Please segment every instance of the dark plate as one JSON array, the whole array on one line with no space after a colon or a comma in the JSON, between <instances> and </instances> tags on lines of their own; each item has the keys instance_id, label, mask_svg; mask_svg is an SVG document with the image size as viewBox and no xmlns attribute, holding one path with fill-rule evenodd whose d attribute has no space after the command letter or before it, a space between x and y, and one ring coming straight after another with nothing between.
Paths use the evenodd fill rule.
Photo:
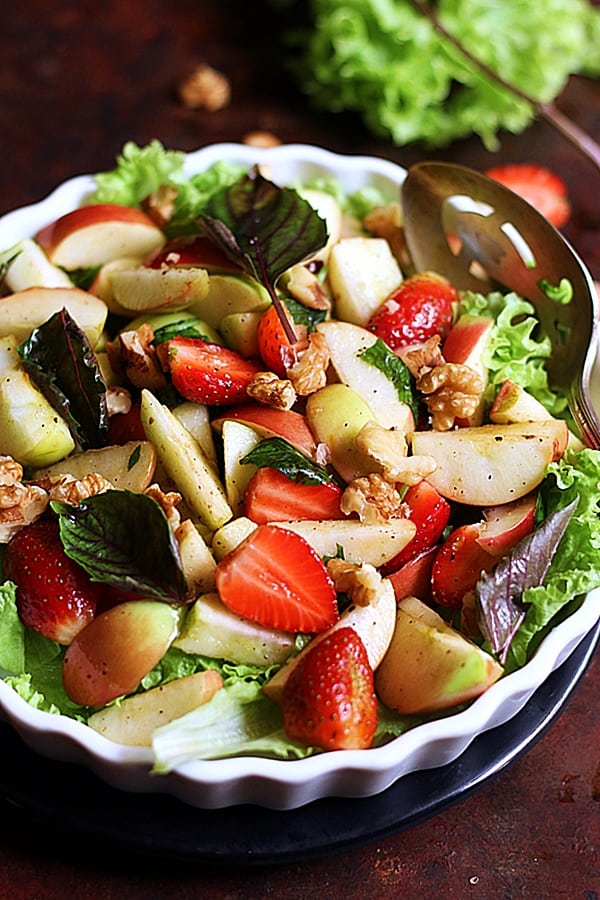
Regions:
<instances>
[{"instance_id":1,"label":"dark plate","mask_svg":"<svg viewBox=\"0 0 600 900\"><path fill-rule=\"evenodd\" d=\"M190 863L217 866L277 864L328 855L389 836L426 819L469 795L532 747L561 712L588 666L600 636L600 622L582 641L569 658L539 688L521 712L505 724L479 736L455 762L444 767L409 774L379 796L356 800L332 798L316 801L297 810L281 812L246 806L209 811L190 807L173 798L156 795L127 794L109 787L83 768L42 758L25 746L13 730L5 724L0 725L1 758L0 799L4 835L34 847L36 832L46 852L54 848L60 857L66 835L71 859L76 842L83 852L93 846L95 859L106 850L129 861L142 854L145 861Z\"/></svg>"}]
</instances>

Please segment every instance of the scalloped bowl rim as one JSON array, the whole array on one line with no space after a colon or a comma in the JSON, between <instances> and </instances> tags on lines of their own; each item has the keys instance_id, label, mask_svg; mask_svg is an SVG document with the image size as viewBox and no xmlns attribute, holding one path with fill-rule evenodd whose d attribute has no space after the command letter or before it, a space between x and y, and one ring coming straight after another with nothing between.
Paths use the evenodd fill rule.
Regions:
<instances>
[{"instance_id":1,"label":"scalloped bowl rim","mask_svg":"<svg viewBox=\"0 0 600 900\"><path fill-rule=\"evenodd\" d=\"M415 727L380 747L357 751L333 751L298 760L277 760L255 757L192 761L164 775L151 774L152 750L115 744L78 721L32 708L8 685L0 680L0 711L29 746L46 757L83 765L107 783L124 791L169 794L192 806L214 809L248 802L274 809L292 809L328 796L367 797L385 790L406 773L446 765L459 757L480 733L502 724L518 713L548 676L563 663L600 618L600 587L586 595L577 609L549 632L531 660L522 668L502 678L463 711ZM292 144L266 149L226 142L207 146L184 156L187 174L200 171L217 160L268 165L273 179L291 183L321 175L336 178L349 191L368 183L376 183L393 196L405 176L405 169L387 160L368 156L342 155L311 145ZM12 245L22 238L33 235L42 225L84 201L94 186L93 175L81 175L64 182L42 201L11 211L0 218L0 247Z\"/></svg>"}]
</instances>

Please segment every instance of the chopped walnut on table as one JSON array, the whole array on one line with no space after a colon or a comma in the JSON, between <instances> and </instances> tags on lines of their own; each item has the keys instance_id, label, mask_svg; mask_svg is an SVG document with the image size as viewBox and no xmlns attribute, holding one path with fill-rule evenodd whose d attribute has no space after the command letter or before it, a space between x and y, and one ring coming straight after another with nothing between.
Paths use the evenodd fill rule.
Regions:
<instances>
[{"instance_id":1,"label":"chopped walnut on table","mask_svg":"<svg viewBox=\"0 0 600 900\"><path fill-rule=\"evenodd\" d=\"M308 337L308 347L300 354L297 362L287 369L288 376L298 396L307 396L315 392L327 384L327 371L330 359L330 352L325 337L319 332L311 332Z\"/></svg>"},{"instance_id":2,"label":"chopped walnut on table","mask_svg":"<svg viewBox=\"0 0 600 900\"><path fill-rule=\"evenodd\" d=\"M229 79L222 73L208 64L201 64L187 77L179 84L179 96L185 106L191 109L205 109L211 112L221 110L229 104L231 97L231 85Z\"/></svg>"},{"instance_id":3,"label":"chopped walnut on table","mask_svg":"<svg viewBox=\"0 0 600 900\"><path fill-rule=\"evenodd\" d=\"M485 385L483 378L473 369L466 365L453 363L444 363L429 370L425 370L416 381L416 388L424 394L434 430L444 431L452 429L456 419L467 418L477 411Z\"/></svg>"},{"instance_id":4,"label":"chopped walnut on table","mask_svg":"<svg viewBox=\"0 0 600 900\"><path fill-rule=\"evenodd\" d=\"M391 429L387 429L372 421L366 423L356 437L355 442L357 448L379 464L386 480L390 482L412 485L417 483L431 474L436 468L436 463L433 457L422 455L408 456L408 446L404 433Z\"/></svg>"},{"instance_id":5,"label":"chopped walnut on table","mask_svg":"<svg viewBox=\"0 0 600 900\"><path fill-rule=\"evenodd\" d=\"M0 543L6 543L22 528L39 518L45 510L49 501L48 495L42 488L35 484L22 481L23 469L19 463L9 456L0 456Z\"/></svg>"},{"instance_id":6,"label":"chopped walnut on table","mask_svg":"<svg viewBox=\"0 0 600 900\"><path fill-rule=\"evenodd\" d=\"M394 485L379 474L373 473L355 478L345 489L341 497L340 506L345 515L356 513L361 521L368 524L375 524L384 523L395 517L403 516L404 512L401 495Z\"/></svg>"},{"instance_id":7,"label":"chopped walnut on table","mask_svg":"<svg viewBox=\"0 0 600 900\"><path fill-rule=\"evenodd\" d=\"M253 399L262 404L273 408L287 410L291 409L296 400L296 392L291 381L287 379L281 379L273 372L259 372L254 375L246 390L248 395Z\"/></svg>"},{"instance_id":8,"label":"chopped walnut on table","mask_svg":"<svg viewBox=\"0 0 600 900\"><path fill-rule=\"evenodd\" d=\"M357 564L337 558L331 558L327 563L327 570L334 583L336 591L348 594L355 605L363 607L369 605L376 597L381 588L382 577L372 565L367 563Z\"/></svg>"},{"instance_id":9,"label":"chopped walnut on table","mask_svg":"<svg viewBox=\"0 0 600 900\"><path fill-rule=\"evenodd\" d=\"M245 145L263 148L268 148L278 146L280 146L282 142L277 136L270 132L262 130L254 130L244 135L243 142Z\"/></svg>"}]
</instances>

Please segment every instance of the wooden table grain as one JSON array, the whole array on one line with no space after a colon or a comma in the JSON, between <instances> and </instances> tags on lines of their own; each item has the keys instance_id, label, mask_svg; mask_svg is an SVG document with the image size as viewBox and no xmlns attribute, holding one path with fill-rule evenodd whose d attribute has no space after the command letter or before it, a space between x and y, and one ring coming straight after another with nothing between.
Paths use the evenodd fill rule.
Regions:
<instances>
[{"instance_id":1,"label":"wooden table grain","mask_svg":"<svg viewBox=\"0 0 600 900\"><path fill-rule=\"evenodd\" d=\"M369 134L355 117L313 111L281 66L278 23L267 3L242 0L106 0L101 4L87 0L24 0L3 8L0 31L0 213L40 199L62 180L73 175L110 168L126 140L142 144L156 137L169 147L188 150L219 141L241 141L250 131L272 132L280 141L315 143L337 152L372 154L406 165L425 157L457 161L480 168L501 162L533 161L554 168L566 181L574 210L565 234L600 279L600 174L546 123L538 122L521 135L503 134L498 152L486 151L477 139L464 140L433 154L418 146L396 147ZM14 825L6 808L0 824L0 896L8 898L165 898L342 897L543 898L547 897L590 898L600 897L600 661L594 660L563 714L528 753L475 793L414 827L336 854L283 866L235 867L158 865L87 847ZM230 103L218 112L187 108L181 101L178 86L202 62L228 75L232 90ZM600 85L583 78L571 78L557 105L600 140Z\"/></svg>"}]
</instances>

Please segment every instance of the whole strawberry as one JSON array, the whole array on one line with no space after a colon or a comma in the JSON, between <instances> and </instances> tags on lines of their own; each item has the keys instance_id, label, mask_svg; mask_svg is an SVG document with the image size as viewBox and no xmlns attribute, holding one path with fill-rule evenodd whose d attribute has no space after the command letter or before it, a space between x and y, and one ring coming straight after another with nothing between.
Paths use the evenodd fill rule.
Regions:
<instances>
[{"instance_id":1,"label":"whole strawberry","mask_svg":"<svg viewBox=\"0 0 600 900\"><path fill-rule=\"evenodd\" d=\"M347 749L363 749L371 746L378 723L378 709L373 674L363 642L353 628L341 627L334 630L316 643L299 661L289 676L283 690L281 704L286 734L291 739L326 750Z\"/></svg>"},{"instance_id":2,"label":"whole strawberry","mask_svg":"<svg viewBox=\"0 0 600 900\"><path fill-rule=\"evenodd\" d=\"M449 331L453 318L453 305L458 299L457 292L447 280L433 273L422 273L407 278L383 303L375 312L367 324L367 328L378 336L394 351L415 343L421 343L438 333L443 339Z\"/></svg>"},{"instance_id":3,"label":"whole strawberry","mask_svg":"<svg viewBox=\"0 0 600 900\"><path fill-rule=\"evenodd\" d=\"M15 583L18 613L23 623L40 634L61 644L68 645L79 631L93 619L103 590L100 584L92 582L85 571L65 554L59 535L59 528L57 519L40 519L16 532L6 546L3 565L5 578Z\"/></svg>"}]
</instances>

